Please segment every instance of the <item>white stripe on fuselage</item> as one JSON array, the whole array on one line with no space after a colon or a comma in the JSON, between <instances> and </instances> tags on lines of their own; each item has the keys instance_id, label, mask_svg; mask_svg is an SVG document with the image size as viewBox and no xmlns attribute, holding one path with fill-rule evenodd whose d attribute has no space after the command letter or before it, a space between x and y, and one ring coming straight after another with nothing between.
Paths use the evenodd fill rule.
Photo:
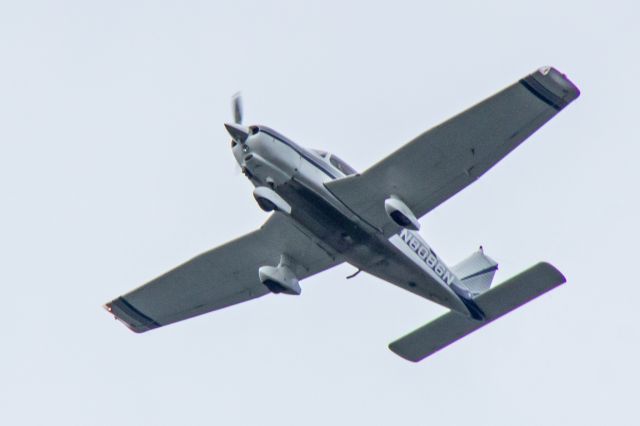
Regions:
<instances>
[{"instance_id":1,"label":"white stripe on fuselage","mask_svg":"<svg viewBox=\"0 0 640 426\"><path fill-rule=\"evenodd\" d=\"M392 236L389 241L403 253L419 266L433 277L448 285L452 285L455 280L455 276L420 237L407 229L403 229L400 233Z\"/></svg>"}]
</instances>

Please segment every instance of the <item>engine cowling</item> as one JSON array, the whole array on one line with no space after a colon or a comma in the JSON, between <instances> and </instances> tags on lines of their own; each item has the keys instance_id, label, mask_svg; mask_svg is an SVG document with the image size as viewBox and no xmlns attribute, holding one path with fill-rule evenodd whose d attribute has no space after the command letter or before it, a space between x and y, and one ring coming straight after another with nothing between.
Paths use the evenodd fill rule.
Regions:
<instances>
[{"instance_id":1,"label":"engine cowling","mask_svg":"<svg viewBox=\"0 0 640 426\"><path fill-rule=\"evenodd\" d=\"M260 281L272 292L278 294L280 293L292 295L301 295L301 288L298 280L291 268L290 265L285 256L282 256L279 265L275 267L271 266L261 266L258 271Z\"/></svg>"},{"instance_id":2,"label":"engine cowling","mask_svg":"<svg viewBox=\"0 0 640 426\"><path fill-rule=\"evenodd\" d=\"M396 196L392 196L386 199L384 204L387 215L397 224L401 227L417 231L420 229L420 224L410 208Z\"/></svg>"}]
</instances>

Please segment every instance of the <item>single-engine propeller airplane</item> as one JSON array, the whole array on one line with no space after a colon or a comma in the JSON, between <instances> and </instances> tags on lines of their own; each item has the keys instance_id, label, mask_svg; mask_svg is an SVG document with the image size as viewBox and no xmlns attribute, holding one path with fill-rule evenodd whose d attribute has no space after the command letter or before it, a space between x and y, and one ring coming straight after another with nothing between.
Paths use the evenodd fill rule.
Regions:
<instances>
[{"instance_id":1,"label":"single-engine propeller airplane","mask_svg":"<svg viewBox=\"0 0 640 426\"><path fill-rule=\"evenodd\" d=\"M272 293L301 295L301 280L344 262L415 294L448 308L449 312L390 344L389 348L403 358L416 362L565 282L564 276L552 265L542 262L491 289L492 280L499 265L481 250L450 268L419 235L420 218L477 179L581 94L577 87L553 67L543 67L476 105L422 134L360 174L334 154L318 150L306 149L264 125L243 125L241 97L233 98L234 122L226 124L234 157L255 188L252 193L260 208L273 213L260 229L200 255L142 286L106 304L106 309L135 332L139 333Z\"/></svg>"}]
</instances>

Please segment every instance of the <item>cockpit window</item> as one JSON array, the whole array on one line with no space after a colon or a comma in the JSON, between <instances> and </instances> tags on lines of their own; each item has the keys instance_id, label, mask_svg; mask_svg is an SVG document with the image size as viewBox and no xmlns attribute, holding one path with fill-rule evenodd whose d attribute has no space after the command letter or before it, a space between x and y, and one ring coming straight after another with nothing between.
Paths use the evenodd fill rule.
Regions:
<instances>
[{"instance_id":1,"label":"cockpit window","mask_svg":"<svg viewBox=\"0 0 640 426\"><path fill-rule=\"evenodd\" d=\"M330 163L344 174L346 175L350 175L358 173L355 170L338 157L334 155L331 155L330 159Z\"/></svg>"},{"instance_id":2,"label":"cockpit window","mask_svg":"<svg viewBox=\"0 0 640 426\"><path fill-rule=\"evenodd\" d=\"M328 153L325 151L314 149L311 150L318 155L323 158L327 158L326 157Z\"/></svg>"}]
</instances>

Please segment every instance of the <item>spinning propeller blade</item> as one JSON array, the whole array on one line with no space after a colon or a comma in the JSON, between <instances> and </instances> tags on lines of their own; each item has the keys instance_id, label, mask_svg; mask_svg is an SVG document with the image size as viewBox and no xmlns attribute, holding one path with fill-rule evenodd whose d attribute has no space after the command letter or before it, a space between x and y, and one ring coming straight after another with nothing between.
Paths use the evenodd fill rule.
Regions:
<instances>
[{"instance_id":1,"label":"spinning propeller blade","mask_svg":"<svg viewBox=\"0 0 640 426\"><path fill-rule=\"evenodd\" d=\"M235 124L242 125L243 115L242 97L240 92L238 92L232 96L232 108L234 120Z\"/></svg>"}]
</instances>

